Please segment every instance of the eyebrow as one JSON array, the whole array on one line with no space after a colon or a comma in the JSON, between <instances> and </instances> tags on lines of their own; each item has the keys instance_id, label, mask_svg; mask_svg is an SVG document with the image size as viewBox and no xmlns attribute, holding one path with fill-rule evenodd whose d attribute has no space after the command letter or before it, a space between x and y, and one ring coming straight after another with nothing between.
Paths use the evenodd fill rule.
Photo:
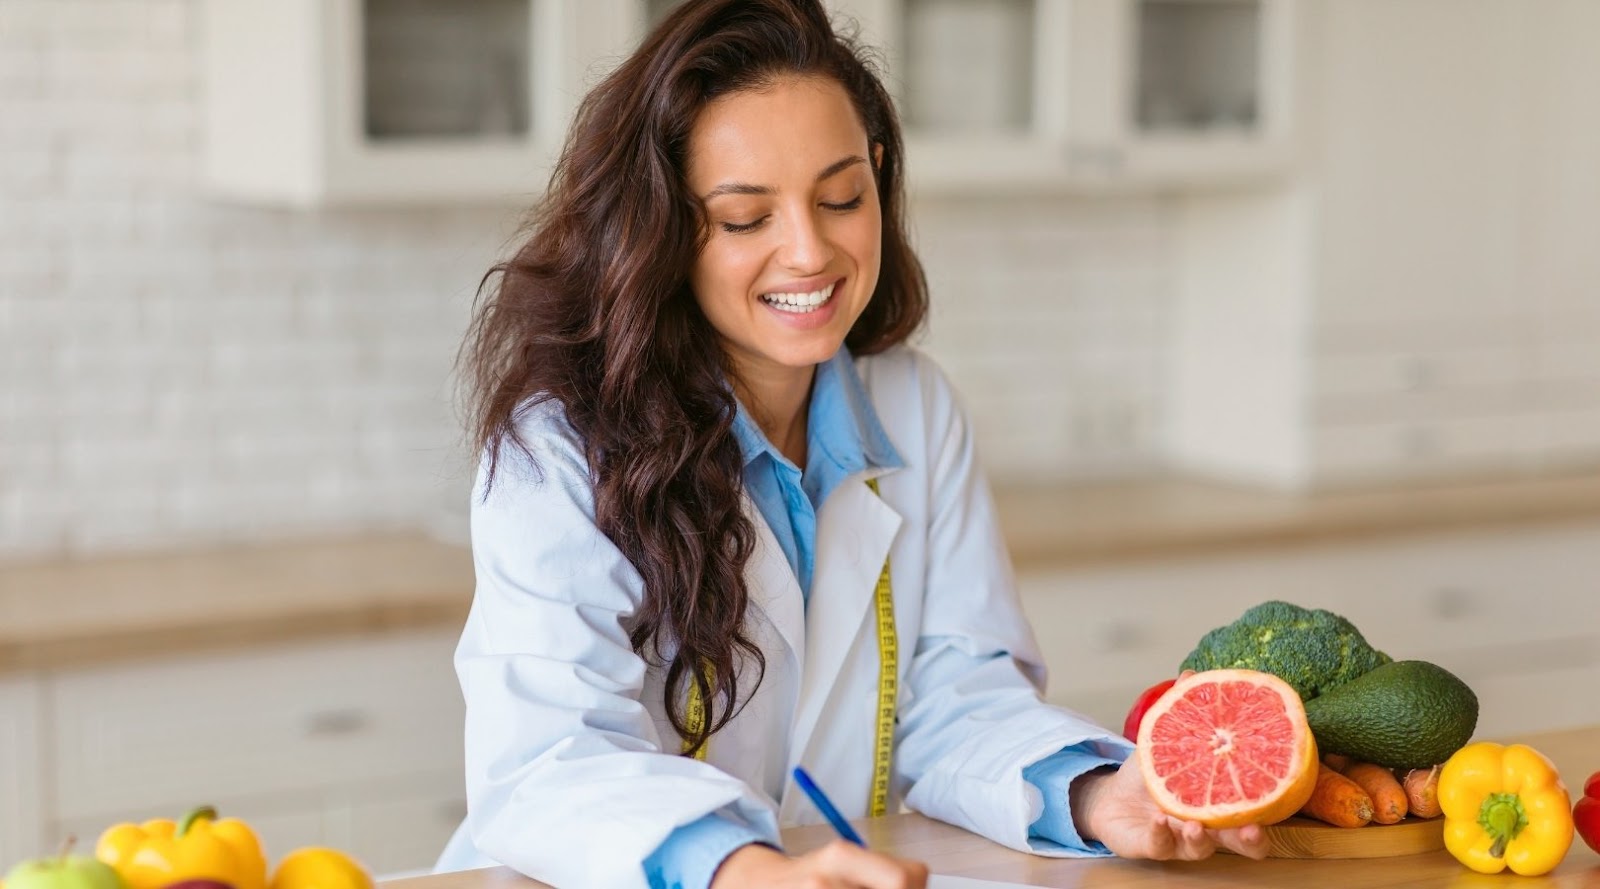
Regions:
<instances>
[{"instance_id":1,"label":"eyebrow","mask_svg":"<svg viewBox=\"0 0 1600 889\"><path fill-rule=\"evenodd\" d=\"M708 201L716 197L729 194L750 195L770 195L775 193L775 189L770 186L733 182L718 185L703 196L701 201ZM821 182L854 165L867 163L864 157L852 155L835 161L816 175L815 182Z\"/></svg>"}]
</instances>

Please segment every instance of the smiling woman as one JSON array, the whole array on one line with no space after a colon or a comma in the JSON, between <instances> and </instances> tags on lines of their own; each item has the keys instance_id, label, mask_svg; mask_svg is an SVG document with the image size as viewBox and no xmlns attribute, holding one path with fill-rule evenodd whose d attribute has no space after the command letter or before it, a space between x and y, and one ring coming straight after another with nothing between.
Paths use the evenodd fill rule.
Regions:
<instances>
[{"instance_id":1,"label":"smiling woman","mask_svg":"<svg viewBox=\"0 0 1600 889\"><path fill-rule=\"evenodd\" d=\"M942 373L905 342L926 315L926 280L904 234L900 127L885 89L853 45L835 34L819 0L687 0L583 102L547 196L519 253L488 276L463 355L482 465L471 517L478 588L455 660L467 704L466 767L470 814L439 862L441 870L502 863L557 885L917 887L927 879L924 866L843 843L791 859L780 852L778 827L821 820L790 776L803 763L848 818L884 814L905 805L1036 854L1203 857L1222 841L1250 855L1264 852L1261 833L1210 833L1157 811L1117 734L1041 702L1042 660L1022 612L966 418Z\"/></svg>"}]
</instances>

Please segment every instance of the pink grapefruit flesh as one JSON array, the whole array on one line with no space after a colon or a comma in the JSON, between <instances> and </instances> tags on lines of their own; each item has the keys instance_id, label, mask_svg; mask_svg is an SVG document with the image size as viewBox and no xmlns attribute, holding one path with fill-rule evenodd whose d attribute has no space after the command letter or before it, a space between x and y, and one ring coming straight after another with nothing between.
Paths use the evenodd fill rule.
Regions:
<instances>
[{"instance_id":1,"label":"pink grapefruit flesh","mask_svg":"<svg viewBox=\"0 0 1600 889\"><path fill-rule=\"evenodd\" d=\"M1157 805L1168 814L1216 828L1275 823L1297 812L1312 795L1318 772L1317 749L1298 694L1285 682L1269 674L1247 670L1214 670L1193 674L1180 680L1148 710L1137 736L1137 754L1146 786Z\"/></svg>"}]
</instances>

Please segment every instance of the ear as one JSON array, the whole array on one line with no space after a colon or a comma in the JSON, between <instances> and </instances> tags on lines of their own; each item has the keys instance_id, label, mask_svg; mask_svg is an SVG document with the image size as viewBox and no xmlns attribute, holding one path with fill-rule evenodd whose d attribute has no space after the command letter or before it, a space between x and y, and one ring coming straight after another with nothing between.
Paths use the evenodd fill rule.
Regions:
<instances>
[{"instance_id":1,"label":"ear","mask_svg":"<svg viewBox=\"0 0 1600 889\"><path fill-rule=\"evenodd\" d=\"M874 143L871 147L872 159L873 167L875 171L881 171L884 148L883 143Z\"/></svg>"}]
</instances>

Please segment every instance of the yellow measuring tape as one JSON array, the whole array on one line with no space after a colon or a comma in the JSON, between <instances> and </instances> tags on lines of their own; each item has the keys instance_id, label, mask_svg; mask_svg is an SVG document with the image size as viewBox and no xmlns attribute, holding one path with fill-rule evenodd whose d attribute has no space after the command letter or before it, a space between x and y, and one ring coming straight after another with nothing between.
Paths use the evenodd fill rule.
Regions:
<instances>
[{"instance_id":1,"label":"yellow measuring tape","mask_svg":"<svg viewBox=\"0 0 1600 889\"><path fill-rule=\"evenodd\" d=\"M875 587L875 608L878 648L880 663L877 701L873 775L868 812L874 817L886 815L898 684L898 645L895 627L890 562L887 556ZM691 734L699 734L706 722L705 708L697 686L691 685L685 716ZM703 744L693 753L696 759L705 760L707 744ZM879 494L879 486L874 478L866 482L875 494ZM681 749L687 754L691 745L685 740ZM708 676L714 683L714 676Z\"/></svg>"}]
</instances>

